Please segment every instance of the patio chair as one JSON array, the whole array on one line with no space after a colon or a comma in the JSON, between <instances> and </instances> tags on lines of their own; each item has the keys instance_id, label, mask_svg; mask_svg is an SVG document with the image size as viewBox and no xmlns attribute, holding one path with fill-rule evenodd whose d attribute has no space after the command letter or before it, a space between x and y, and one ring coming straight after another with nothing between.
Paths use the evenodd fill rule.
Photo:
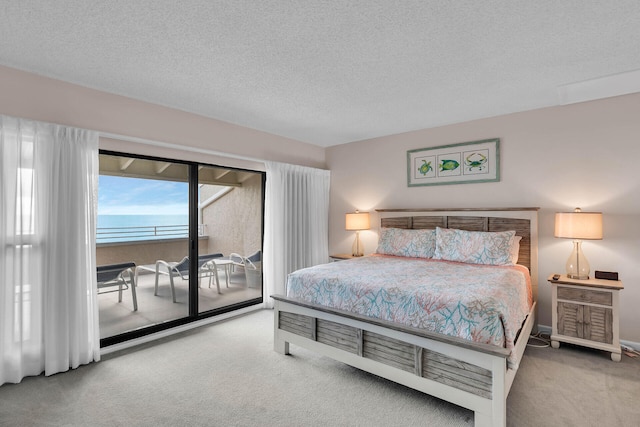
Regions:
<instances>
[{"instance_id":1,"label":"patio chair","mask_svg":"<svg viewBox=\"0 0 640 427\"><path fill-rule=\"evenodd\" d=\"M240 266L244 268L245 275L247 286L254 288L261 287L262 283L261 280L262 276L261 269L261 251L259 250L245 257L235 253L230 254L229 258L233 263L234 266Z\"/></svg>"},{"instance_id":2,"label":"patio chair","mask_svg":"<svg viewBox=\"0 0 640 427\"><path fill-rule=\"evenodd\" d=\"M98 294L101 294L113 292L118 292L118 302L122 302L122 294L123 290L130 289L132 294L133 306L133 311L138 311L136 289L134 272L136 264L132 262L129 263L125 263L97 266L97 282ZM117 286L119 289L105 290L101 290L108 288Z\"/></svg>"},{"instance_id":3,"label":"patio chair","mask_svg":"<svg viewBox=\"0 0 640 427\"><path fill-rule=\"evenodd\" d=\"M256 268L255 263L261 262L261 251L259 250L248 256L243 256L236 253L231 253L229 258L235 266L239 266L244 267L249 264L252 268Z\"/></svg>"},{"instance_id":4,"label":"patio chair","mask_svg":"<svg viewBox=\"0 0 640 427\"><path fill-rule=\"evenodd\" d=\"M161 260L156 261L155 268L155 286L154 295L158 296L159 275L169 275L173 303L177 302L175 294L174 278L178 277L184 280L189 280L189 256L183 258L180 262L172 263ZM200 280L204 277L209 277L209 288L211 283L212 278L215 278L216 270L211 268L209 262L217 258L223 258L223 253L213 253L215 254L200 255L198 258L198 280L200 286ZM221 294L218 280L216 281L218 293Z\"/></svg>"}]
</instances>

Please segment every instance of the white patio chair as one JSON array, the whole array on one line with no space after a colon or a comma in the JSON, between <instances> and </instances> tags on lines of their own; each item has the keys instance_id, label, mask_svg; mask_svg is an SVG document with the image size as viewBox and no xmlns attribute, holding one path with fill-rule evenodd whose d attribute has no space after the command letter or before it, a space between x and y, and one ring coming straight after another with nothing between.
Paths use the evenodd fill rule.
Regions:
<instances>
[{"instance_id":1,"label":"white patio chair","mask_svg":"<svg viewBox=\"0 0 640 427\"><path fill-rule=\"evenodd\" d=\"M156 261L155 268L155 286L154 295L158 296L159 275L168 275L169 277L173 303L177 302L175 292L174 278L178 277L188 281L189 277L189 256L183 258L180 262L173 263L162 260ZM200 287L200 280L204 277L209 277L209 286L210 288L212 278L216 278L216 271L211 269L209 262L217 258L223 258L223 253L217 253L213 254L201 255L198 258L198 283ZM219 281L216 280L218 294L221 294L219 285Z\"/></svg>"},{"instance_id":2,"label":"white patio chair","mask_svg":"<svg viewBox=\"0 0 640 427\"><path fill-rule=\"evenodd\" d=\"M242 256L236 253L230 254L229 258L233 263L234 266L239 266L243 267L245 275L247 286L254 288L261 287L262 283L261 262L261 251L259 250L248 256Z\"/></svg>"},{"instance_id":3,"label":"white patio chair","mask_svg":"<svg viewBox=\"0 0 640 427\"><path fill-rule=\"evenodd\" d=\"M136 264L132 262L128 263L125 263L97 266L97 282L98 294L101 294L113 292L118 292L118 302L122 302L122 294L123 290L130 289L132 294L133 306L133 311L138 311L136 289L134 272ZM108 290L105 291L101 289L118 286L118 289Z\"/></svg>"}]
</instances>

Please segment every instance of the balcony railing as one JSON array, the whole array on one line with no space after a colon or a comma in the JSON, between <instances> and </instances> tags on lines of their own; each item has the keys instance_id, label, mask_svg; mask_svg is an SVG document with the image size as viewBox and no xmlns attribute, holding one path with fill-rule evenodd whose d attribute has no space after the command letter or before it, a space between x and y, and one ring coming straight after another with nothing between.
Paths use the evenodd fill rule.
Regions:
<instances>
[{"instance_id":1,"label":"balcony railing","mask_svg":"<svg viewBox=\"0 0 640 427\"><path fill-rule=\"evenodd\" d=\"M97 227L96 243L110 243L134 241L184 238L188 238L188 225L184 224L178 225L162 225L142 226L120 227ZM204 236L206 224L198 224L198 236Z\"/></svg>"}]
</instances>

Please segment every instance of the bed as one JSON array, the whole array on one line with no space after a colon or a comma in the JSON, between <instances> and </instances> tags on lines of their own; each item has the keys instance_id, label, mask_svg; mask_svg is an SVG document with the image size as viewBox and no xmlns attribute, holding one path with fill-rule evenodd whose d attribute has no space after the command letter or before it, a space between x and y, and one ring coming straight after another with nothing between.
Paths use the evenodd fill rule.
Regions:
<instances>
[{"instance_id":1,"label":"bed","mask_svg":"<svg viewBox=\"0 0 640 427\"><path fill-rule=\"evenodd\" d=\"M508 208L504 209L404 209L378 210L381 234L394 230L438 230L438 237L466 231L497 235L513 233L518 237L517 266L505 268L501 266L474 266L495 272L510 271L504 274L525 277L527 301L524 314L515 317L516 326L505 326L501 333L495 324L504 321L503 315L492 316L494 324L478 326L479 330L498 330L496 340L471 329L453 326L453 333L444 327L434 330L424 329L433 317L420 318L415 312L406 313L380 306L363 308L355 294L363 293L362 289L351 290L335 285L333 291L314 298L296 273L291 274L288 295L274 295L274 349L281 354L288 354L291 343L474 411L475 426L506 426L506 400L535 322L537 291L537 208ZM400 282L416 274L410 271L404 276L398 272L409 268L410 261L396 256L379 255L334 263L339 265L313 267L310 272L317 275L329 274L331 283L349 283L348 271L362 271L359 266L370 272L371 283L388 273ZM434 261L427 259L413 261L422 268L434 264L467 264L448 261L445 255L444 260ZM392 263L381 270L374 270L373 264L383 261ZM387 296L403 286L391 283L391 289L381 290ZM400 305L412 305L410 297L400 296ZM439 271L436 275L442 280L451 270ZM347 295L346 301L335 298L336 294Z\"/></svg>"}]
</instances>

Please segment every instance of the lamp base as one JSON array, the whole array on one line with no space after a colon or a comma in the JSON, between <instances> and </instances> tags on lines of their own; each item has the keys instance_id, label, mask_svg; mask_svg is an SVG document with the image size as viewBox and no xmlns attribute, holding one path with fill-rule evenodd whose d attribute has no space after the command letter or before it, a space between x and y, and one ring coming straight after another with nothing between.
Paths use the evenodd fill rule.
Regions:
<instances>
[{"instance_id":1,"label":"lamp base","mask_svg":"<svg viewBox=\"0 0 640 427\"><path fill-rule=\"evenodd\" d=\"M356 231L356 235L352 246L352 256L356 257L360 257L364 255L363 247L362 243L361 243L359 235L359 231Z\"/></svg>"},{"instance_id":2,"label":"lamp base","mask_svg":"<svg viewBox=\"0 0 640 427\"><path fill-rule=\"evenodd\" d=\"M573 250L566 263L567 277L572 279L581 280L589 280L590 266L582 250L582 242L576 239L573 243Z\"/></svg>"}]
</instances>

